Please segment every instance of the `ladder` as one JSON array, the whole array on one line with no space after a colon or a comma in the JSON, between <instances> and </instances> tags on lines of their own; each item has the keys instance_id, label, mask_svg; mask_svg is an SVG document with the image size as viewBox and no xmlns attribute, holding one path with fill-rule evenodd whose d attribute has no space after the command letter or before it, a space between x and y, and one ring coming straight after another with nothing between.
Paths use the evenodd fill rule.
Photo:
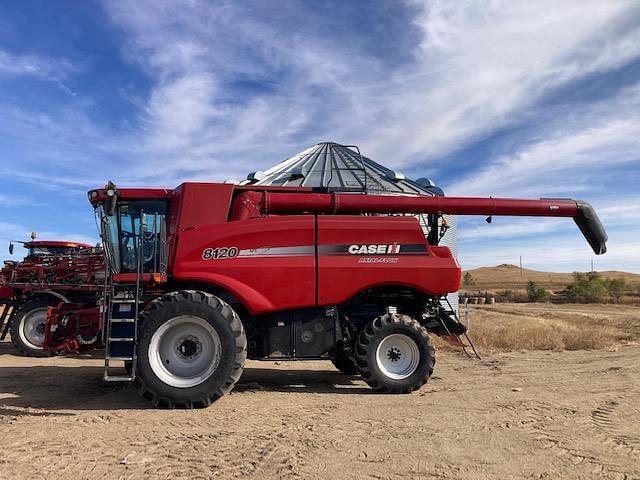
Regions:
<instances>
[{"instance_id":1,"label":"ladder","mask_svg":"<svg viewBox=\"0 0 640 480\"><path fill-rule=\"evenodd\" d=\"M103 381L108 382L126 382L134 380L137 360L137 354L136 349L137 339L139 296L134 293L138 290L125 285L119 285L112 288L112 295L107 299L105 309L105 359ZM130 369L125 368L127 374L113 373L115 367L112 363L121 361L130 364Z\"/></svg>"},{"instance_id":2,"label":"ladder","mask_svg":"<svg viewBox=\"0 0 640 480\"><path fill-rule=\"evenodd\" d=\"M367 194L367 173L365 163L358 146L354 145L340 145L340 147L344 147L348 149L354 149L357 153L357 158L355 152L352 154L354 158L350 156L343 156L338 149L334 150L346 166L344 167L334 166L334 162L330 161L329 179L325 181L323 174L322 186L332 192L337 191L350 191ZM341 177L344 171L353 173L355 179L361 184L360 187L350 187L346 185L339 187L331 187L331 183L333 179L334 172ZM329 149L333 151L333 145L329 145ZM357 174L361 171L361 177Z\"/></svg>"},{"instance_id":3,"label":"ladder","mask_svg":"<svg viewBox=\"0 0 640 480\"><path fill-rule=\"evenodd\" d=\"M104 332L105 358L103 380L107 382L129 382L135 379L137 360L137 338L139 309L142 299L142 287L141 278L143 269L144 257L143 249L144 241L144 222L141 221L137 248L136 277L135 284L114 284L112 272L108 271L105 277L105 293ZM126 375L112 373L114 361L123 361L125 368ZM142 212L141 217L145 217Z\"/></svg>"},{"instance_id":4,"label":"ladder","mask_svg":"<svg viewBox=\"0 0 640 480\"><path fill-rule=\"evenodd\" d=\"M447 334L444 338L450 344L461 347L464 353L471 358L472 356L467 349L470 347L474 355L479 361L481 358L477 351L466 330L461 335L451 331L444 320L438 315L438 319ZM446 295L443 295L439 301L444 314L448 316L458 323L461 323L459 319L458 314L453 308ZM461 337L466 338L467 343L464 342Z\"/></svg>"}]
</instances>

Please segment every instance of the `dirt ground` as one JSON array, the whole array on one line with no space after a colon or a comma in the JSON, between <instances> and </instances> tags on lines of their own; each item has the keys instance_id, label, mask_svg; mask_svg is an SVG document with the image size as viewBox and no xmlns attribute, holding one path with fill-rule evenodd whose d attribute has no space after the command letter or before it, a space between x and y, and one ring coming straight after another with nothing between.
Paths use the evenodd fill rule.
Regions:
<instances>
[{"instance_id":1,"label":"dirt ground","mask_svg":"<svg viewBox=\"0 0 640 480\"><path fill-rule=\"evenodd\" d=\"M433 379L417 393L400 396L374 394L357 378L338 374L328 362L250 362L234 392L205 410L169 411L149 409L130 387L102 387L97 380L101 373L100 351L92 358L29 359L15 356L11 344L0 343L0 478L281 478L324 479L347 478L401 479L449 478L454 479L568 478L627 479L640 478L640 345L634 342L599 350L555 351L525 351L485 354L482 360L469 359L456 352L440 351Z\"/></svg>"}]
</instances>

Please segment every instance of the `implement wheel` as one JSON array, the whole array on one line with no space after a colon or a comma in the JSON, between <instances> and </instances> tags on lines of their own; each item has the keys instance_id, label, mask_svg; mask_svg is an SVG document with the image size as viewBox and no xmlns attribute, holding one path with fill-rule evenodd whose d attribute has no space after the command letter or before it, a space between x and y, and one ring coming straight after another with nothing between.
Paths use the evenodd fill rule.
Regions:
<instances>
[{"instance_id":1,"label":"implement wheel","mask_svg":"<svg viewBox=\"0 0 640 480\"><path fill-rule=\"evenodd\" d=\"M43 347L47 314L48 307L58 305L61 300L51 297L43 297L34 299L26 302L19 307L12 313L10 330L13 345L17 348L20 353L27 356L42 357L51 356L51 353L44 351Z\"/></svg>"},{"instance_id":2,"label":"implement wheel","mask_svg":"<svg viewBox=\"0 0 640 480\"><path fill-rule=\"evenodd\" d=\"M364 328L359 335L356 344L356 364L364 380L375 390L387 393L409 393L420 388L428 379L432 375L435 363L435 350L432 345L431 340L426 330L415 320L405 315L393 314L385 314L375 319Z\"/></svg>"},{"instance_id":3,"label":"implement wheel","mask_svg":"<svg viewBox=\"0 0 640 480\"><path fill-rule=\"evenodd\" d=\"M208 293L197 291L181 291L168 294L153 302L141 316L135 384L140 394L155 406L171 408L178 407L186 408L206 407L232 389L242 373L247 353L247 340L239 317L228 304Z\"/></svg>"}]
</instances>

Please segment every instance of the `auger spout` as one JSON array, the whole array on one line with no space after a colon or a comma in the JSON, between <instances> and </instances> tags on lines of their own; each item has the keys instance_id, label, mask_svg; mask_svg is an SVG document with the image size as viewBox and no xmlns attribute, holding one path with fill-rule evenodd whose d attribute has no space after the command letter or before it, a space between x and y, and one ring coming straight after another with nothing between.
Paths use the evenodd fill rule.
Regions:
<instances>
[{"instance_id":1,"label":"auger spout","mask_svg":"<svg viewBox=\"0 0 640 480\"><path fill-rule=\"evenodd\" d=\"M241 220L269 214L298 214L305 213L328 214L396 213L419 214L436 214L504 216L569 217L574 219L595 254L600 255L606 252L607 235L593 207L587 202L569 199L522 199L482 197L408 196L326 193L290 193L261 190L243 192L236 197L232 213L232 220Z\"/></svg>"}]
</instances>

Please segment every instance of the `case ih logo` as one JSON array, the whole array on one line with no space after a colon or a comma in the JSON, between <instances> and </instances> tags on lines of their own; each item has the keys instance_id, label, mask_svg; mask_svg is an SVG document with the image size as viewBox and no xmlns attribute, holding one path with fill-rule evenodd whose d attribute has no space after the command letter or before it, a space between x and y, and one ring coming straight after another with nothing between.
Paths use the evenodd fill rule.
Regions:
<instances>
[{"instance_id":1,"label":"case ih logo","mask_svg":"<svg viewBox=\"0 0 640 480\"><path fill-rule=\"evenodd\" d=\"M380 245L371 244L363 245L353 244L348 247L348 253L354 255L381 255L396 254L400 253L400 249L401 245L395 242L392 244L378 244Z\"/></svg>"}]
</instances>

